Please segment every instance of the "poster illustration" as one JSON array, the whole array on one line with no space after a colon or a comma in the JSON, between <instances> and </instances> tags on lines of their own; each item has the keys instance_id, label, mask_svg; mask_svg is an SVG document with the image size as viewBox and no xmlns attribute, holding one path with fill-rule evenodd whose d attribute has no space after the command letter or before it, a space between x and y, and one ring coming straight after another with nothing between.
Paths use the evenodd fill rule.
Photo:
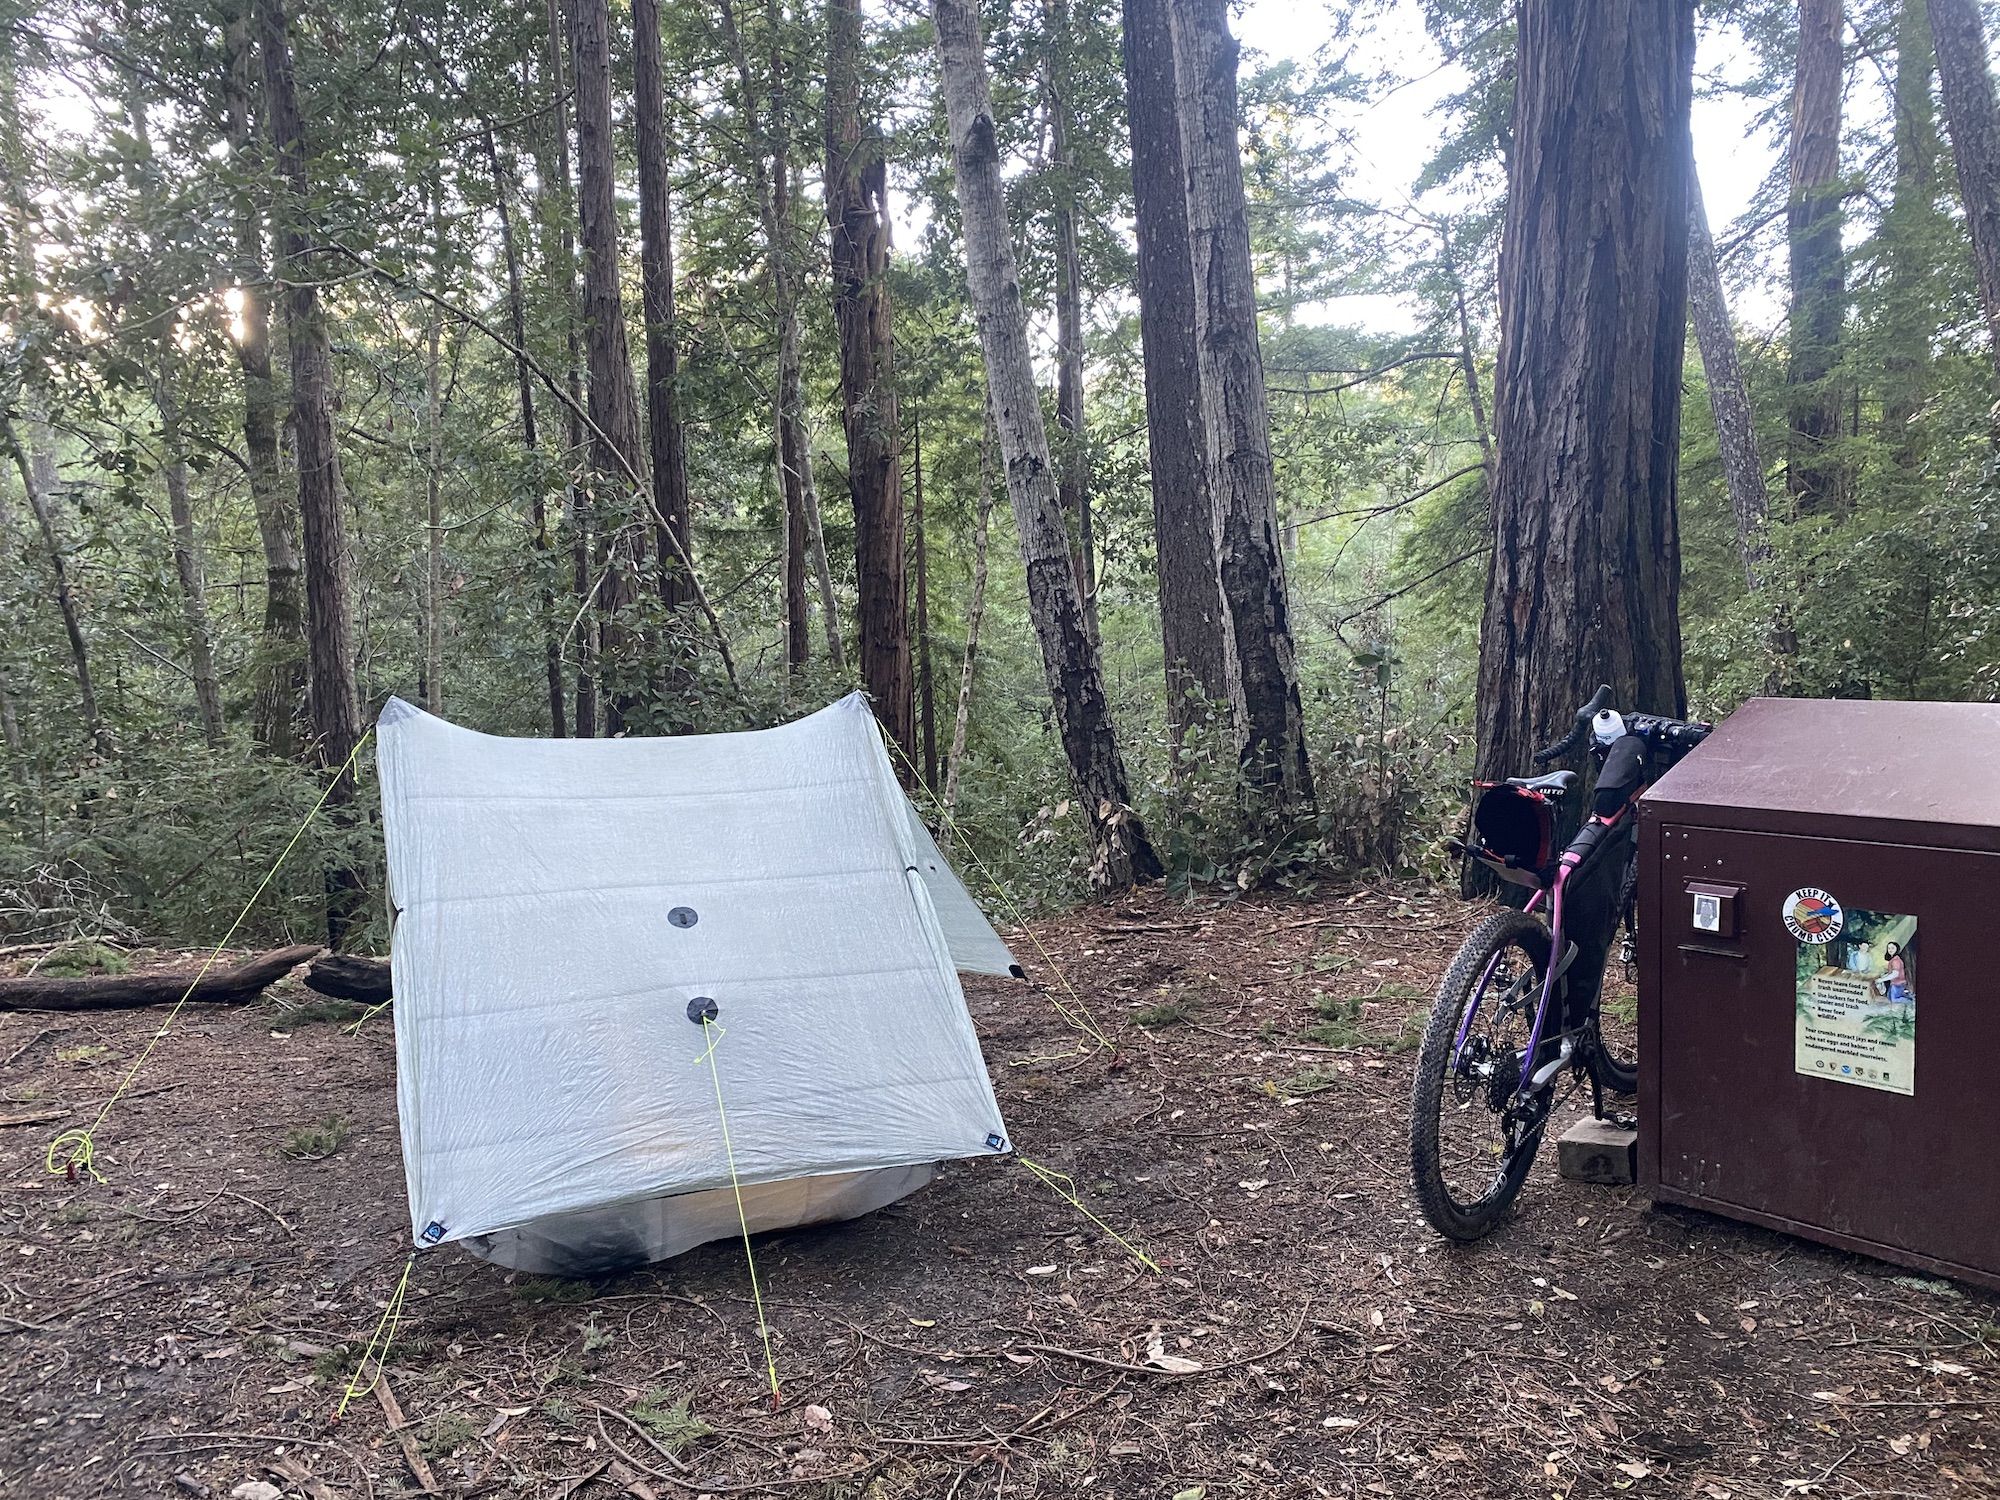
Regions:
<instances>
[{"instance_id":1,"label":"poster illustration","mask_svg":"<svg viewBox=\"0 0 2000 1500\"><path fill-rule=\"evenodd\" d=\"M1915 1078L1917 917L1842 907L1824 891L1807 888L1787 897L1785 919L1797 940L1795 1066L1798 1073L1905 1095L1914 1094Z\"/></svg>"}]
</instances>

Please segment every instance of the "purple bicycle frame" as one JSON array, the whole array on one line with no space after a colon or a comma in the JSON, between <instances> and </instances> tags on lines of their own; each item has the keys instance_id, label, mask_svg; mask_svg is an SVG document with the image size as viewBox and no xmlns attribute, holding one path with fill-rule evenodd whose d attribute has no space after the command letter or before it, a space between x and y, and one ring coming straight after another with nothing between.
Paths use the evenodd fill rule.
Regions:
<instances>
[{"instance_id":1,"label":"purple bicycle frame","mask_svg":"<svg viewBox=\"0 0 2000 1500\"><path fill-rule=\"evenodd\" d=\"M1536 1056L1548 1013L1554 985L1561 966L1559 959L1562 949L1564 891L1570 874L1582 857L1573 852L1565 852L1561 858L1552 887L1536 891L1524 910L1530 913L1536 912L1545 894L1550 897L1550 956L1540 999L1524 1056L1531 1062ZM1454 1069L1479 1009L1485 990L1502 955L1496 952L1489 961L1458 1029L1453 1052ZM1533 1071L1524 1065L1516 1094L1524 1097Z\"/></svg>"}]
</instances>

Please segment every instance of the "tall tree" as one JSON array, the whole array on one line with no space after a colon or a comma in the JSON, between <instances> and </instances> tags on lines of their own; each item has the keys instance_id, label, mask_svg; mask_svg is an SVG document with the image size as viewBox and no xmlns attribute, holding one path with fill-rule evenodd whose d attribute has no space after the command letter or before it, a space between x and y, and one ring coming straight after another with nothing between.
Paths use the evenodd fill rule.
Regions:
<instances>
[{"instance_id":1,"label":"tall tree","mask_svg":"<svg viewBox=\"0 0 2000 1500\"><path fill-rule=\"evenodd\" d=\"M894 377L892 309L888 284L890 242L884 146L879 131L862 108L862 0L828 0L823 192L829 228L834 311L839 340L842 404L856 536L858 662L863 685L906 766L915 764L914 703L905 563L905 526L900 479L900 433Z\"/></svg>"},{"instance_id":2,"label":"tall tree","mask_svg":"<svg viewBox=\"0 0 2000 1500\"><path fill-rule=\"evenodd\" d=\"M798 269L793 243L793 170L790 154L791 113L783 55L784 17L776 0L767 0L765 20L769 50L768 97L761 103L749 52L730 0L720 0L718 12L740 91L739 107L750 142L751 176L764 236L777 339L777 356L772 406L773 448L781 502L781 563L785 657L789 671L802 670L809 656L808 557L811 545L807 492L811 479L809 441L804 416L802 341L798 305Z\"/></svg>"},{"instance_id":3,"label":"tall tree","mask_svg":"<svg viewBox=\"0 0 2000 1500\"><path fill-rule=\"evenodd\" d=\"M1132 154L1140 321L1158 591L1170 725L1177 744L1195 718L1198 704L1228 702L1229 692L1208 474L1204 458L1198 363L1194 334L1194 287L1175 90L1169 0L1123 0L1123 48Z\"/></svg>"},{"instance_id":4,"label":"tall tree","mask_svg":"<svg viewBox=\"0 0 2000 1500\"><path fill-rule=\"evenodd\" d=\"M1691 161L1688 171L1688 278L1691 315L1703 363L1720 456L1747 583L1752 590L1759 588L1769 551L1765 533L1768 505L1766 481L1755 426L1755 416L1746 385L1698 176Z\"/></svg>"},{"instance_id":5,"label":"tall tree","mask_svg":"<svg viewBox=\"0 0 2000 1500\"><path fill-rule=\"evenodd\" d=\"M282 284L293 393L293 422L305 586L310 717L319 765L337 773L326 802L337 821L351 818L356 778L342 771L360 739L340 458L334 432L331 351L306 227L312 198L308 159L283 0L256 0L268 132L279 175L277 275ZM337 947L358 919L359 871L351 866L329 871L328 939Z\"/></svg>"},{"instance_id":6,"label":"tall tree","mask_svg":"<svg viewBox=\"0 0 2000 1500\"><path fill-rule=\"evenodd\" d=\"M660 597L672 614L690 614L693 546L684 425L680 404L672 211L669 190L670 144L666 130L664 80L658 0L633 0L634 53L633 58L641 244L642 304L645 328L647 429L656 512L656 542ZM671 652L682 669L676 690L686 691L687 646L676 642Z\"/></svg>"},{"instance_id":7,"label":"tall tree","mask_svg":"<svg viewBox=\"0 0 2000 1500\"><path fill-rule=\"evenodd\" d=\"M1786 485L1798 515L1833 513L1845 505L1846 485L1839 448L1845 405L1837 376L1845 298L1839 146L1843 81L1842 30L1843 0L1798 0L1800 29L1792 100L1787 223L1791 281L1787 382L1790 437Z\"/></svg>"},{"instance_id":8,"label":"tall tree","mask_svg":"<svg viewBox=\"0 0 2000 1500\"><path fill-rule=\"evenodd\" d=\"M1099 887L1120 888L1161 875L1161 864L1134 809L1104 685L1097 644L1088 633L1058 498L1009 228L997 135L976 0L931 0L960 210L968 284L974 306L1008 489L1026 569L1029 601L1060 737L1093 847L1092 879Z\"/></svg>"},{"instance_id":9,"label":"tall tree","mask_svg":"<svg viewBox=\"0 0 2000 1500\"><path fill-rule=\"evenodd\" d=\"M651 519L649 490L643 475L636 392L622 304L611 93L608 0L574 0L572 23L579 236L583 259L581 316L588 381L593 514L599 527L597 600L604 620L603 645L608 727L615 733L622 729L635 691L628 654L629 629L618 617L633 604L645 554L645 524Z\"/></svg>"},{"instance_id":10,"label":"tall tree","mask_svg":"<svg viewBox=\"0 0 2000 1500\"><path fill-rule=\"evenodd\" d=\"M1313 797L1288 598L1279 540L1267 401L1257 323L1256 289L1238 138L1237 44L1227 28L1227 0L1172 0L1171 24L1194 294L1194 332L1201 389L1200 412L1213 507L1216 557L1225 614L1225 656L1239 755L1247 779L1281 814L1309 811Z\"/></svg>"},{"instance_id":11,"label":"tall tree","mask_svg":"<svg viewBox=\"0 0 2000 1500\"><path fill-rule=\"evenodd\" d=\"M544 257L563 328L566 453L572 460L584 450L583 400L575 233L577 197L571 158L571 92L565 60L569 46L564 0L544 0L545 70L554 161L542 161L543 224L548 227ZM573 472L565 472L565 509L569 533L571 586L575 613L565 637L574 642L577 665L574 692L575 737L592 738L599 732L599 697L597 683L598 625L591 611L593 592L591 559L594 524L590 490Z\"/></svg>"},{"instance_id":12,"label":"tall tree","mask_svg":"<svg viewBox=\"0 0 2000 1500\"><path fill-rule=\"evenodd\" d=\"M1991 338L1996 382L2000 384L2000 111L1996 106L1985 35L1978 0L1929 0L1929 13L1946 122L1976 268L1981 303Z\"/></svg>"},{"instance_id":13,"label":"tall tree","mask_svg":"<svg viewBox=\"0 0 2000 1500\"><path fill-rule=\"evenodd\" d=\"M264 231L257 196L239 189L233 215L236 241L232 270L240 301L234 342L242 389L242 423L247 475L264 559L265 600L252 711L252 737L268 753L289 759L297 753L297 725L307 692L306 616L296 508L285 495L280 439L282 402L274 381L270 336L271 279L265 262ZM239 162L258 164L262 145L256 131L258 58L252 39L252 0L245 0L230 18L225 34L227 135L233 155Z\"/></svg>"},{"instance_id":14,"label":"tall tree","mask_svg":"<svg viewBox=\"0 0 2000 1500\"><path fill-rule=\"evenodd\" d=\"M516 351L514 361L518 409L523 445L529 466L531 543L541 581L539 599L545 637L544 654L552 737L561 738L568 732L566 687L552 579L553 543L547 508L544 464L535 396L535 368L528 351L525 277L512 214L513 184L499 154L493 129L488 124L483 131L484 149L492 179L506 281L509 332Z\"/></svg>"},{"instance_id":15,"label":"tall tree","mask_svg":"<svg viewBox=\"0 0 2000 1500\"><path fill-rule=\"evenodd\" d=\"M1515 774L1601 681L1612 685L1623 707L1676 714L1685 706L1680 637L1676 472L1687 305L1689 121L1694 43L1694 0L1539 0L1522 8L1516 50L1517 95L1501 263L1501 335L1496 391L1498 482L1493 502L1494 545L1481 632L1478 689L1478 765L1482 775Z\"/></svg>"},{"instance_id":16,"label":"tall tree","mask_svg":"<svg viewBox=\"0 0 2000 1500\"><path fill-rule=\"evenodd\" d=\"M1936 64L1925 0L1899 0L1896 16L1893 135L1895 174L1889 209L1878 231L1883 267L1880 321L1883 327L1881 435L1905 491L1922 483L1923 429L1917 418L1932 387L1929 339L1940 319L1931 288L1937 244L1949 235L1938 201L1940 140L1932 82Z\"/></svg>"},{"instance_id":17,"label":"tall tree","mask_svg":"<svg viewBox=\"0 0 2000 1500\"><path fill-rule=\"evenodd\" d=\"M1088 626L1094 637L1099 633L1094 526L1089 491L1088 452L1084 429L1085 411L1082 264L1078 224L1077 163L1073 155L1072 32L1070 0L1045 0L1044 105L1054 177L1054 208L1057 389L1056 393L1058 497L1072 530L1072 550Z\"/></svg>"}]
</instances>

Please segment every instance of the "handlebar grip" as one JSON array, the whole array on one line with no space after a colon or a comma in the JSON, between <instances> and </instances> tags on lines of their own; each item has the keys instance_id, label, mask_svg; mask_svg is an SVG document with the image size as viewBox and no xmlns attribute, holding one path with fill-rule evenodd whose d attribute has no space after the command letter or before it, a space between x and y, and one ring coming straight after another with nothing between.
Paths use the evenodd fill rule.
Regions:
<instances>
[{"instance_id":1,"label":"handlebar grip","mask_svg":"<svg viewBox=\"0 0 2000 1500\"><path fill-rule=\"evenodd\" d=\"M1612 702L1613 689L1607 684L1600 686L1591 699L1578 710L1575 723L1571 730L1561 741L1534 752L1532 759L1536 765L1542 765L1570 755L1583 744L1589 735L1591 723L1597 713Z\"/></svg>"}]
</instances>

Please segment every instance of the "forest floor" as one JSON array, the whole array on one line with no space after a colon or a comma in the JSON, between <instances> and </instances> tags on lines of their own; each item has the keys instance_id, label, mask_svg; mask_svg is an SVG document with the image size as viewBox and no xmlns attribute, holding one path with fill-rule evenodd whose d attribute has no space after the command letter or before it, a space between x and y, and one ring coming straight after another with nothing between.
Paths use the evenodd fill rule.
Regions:
<instances>
[{"instance_id":1,"label":"forest floor","mask_svg":"<svg viewBox=\"0 0 2000 1500\"><path fill-rule=\"evenodd\" d=\"M163 1013L0 1016L0 1493L49 1500L97 1495L226 1495L253 1480L286 1495L694 1496L771 1495L830 1500L1411 1495L1926 1496L2000 1492L2000 1298L1697 1214L1653 1209L1637 1192L1564 1183L1546 1152L1511 1223L1470 1251L1445 1247L1413 1211L1406 1185L1405 1115L1412 1047L1429 992L1475 910L1440 896L1351 888L1308 897L1183 906L1156 895L1085 909L1014 939L1037 982L968 981L971 1005L1015 1140L1162 1269L1150 1273L1014 1159L954 1163L912 1198L853 1223L763 1237L756 1252L785 1400L771 1411L740 1243L719 1243L606 1284L527 1279L448 1248L416 1259L385 1385L328 1419L404 1268L408 1243L388 1017L350 1032L281 990L256 1007L185 1012L98 1136L103 1184L69 1185L42 1167L49 1135L88 1120ZM1082 1049L1052 1008L1059 964L1117 1047Z\"/></svg>"}]
</instances>

